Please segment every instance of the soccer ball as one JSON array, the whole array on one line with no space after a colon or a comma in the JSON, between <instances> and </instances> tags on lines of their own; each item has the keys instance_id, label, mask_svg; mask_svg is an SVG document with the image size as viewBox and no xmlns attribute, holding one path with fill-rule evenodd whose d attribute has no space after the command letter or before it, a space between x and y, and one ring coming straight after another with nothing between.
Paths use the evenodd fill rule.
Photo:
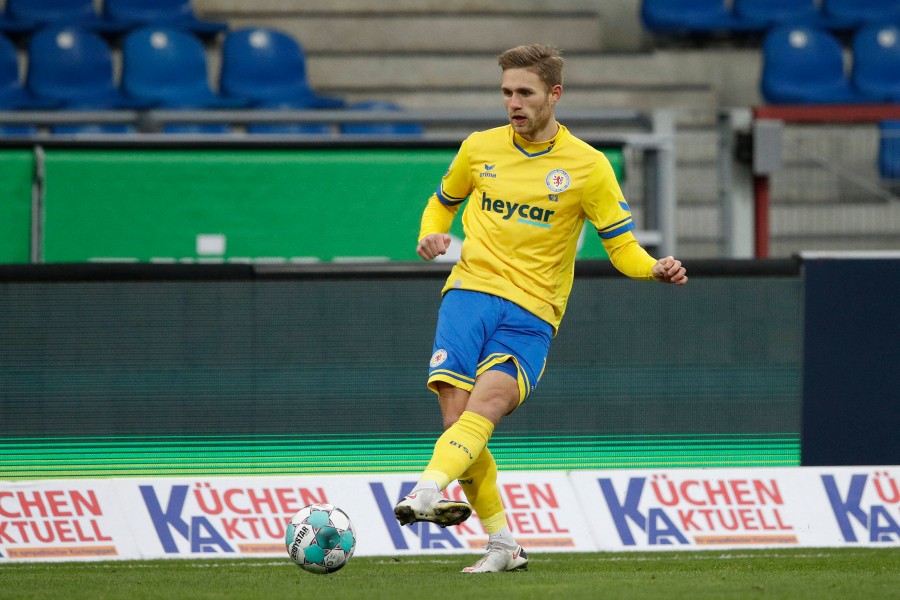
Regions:
<instances>
[{"instance_id":1,"label":"soccer ball","mask_svg":"<svg viewBox=\"0 0 900 600\"><path fill-rule=\"evenodd\" d=\"M305 507L295 514L287 525L285 535L285 543L288 554L295 563L306 571L318 574L332 573L342 568L352 557L356 544L356 534L351 520L344 511L330 504L316 503Z\"/></svg>"}]
</instances>

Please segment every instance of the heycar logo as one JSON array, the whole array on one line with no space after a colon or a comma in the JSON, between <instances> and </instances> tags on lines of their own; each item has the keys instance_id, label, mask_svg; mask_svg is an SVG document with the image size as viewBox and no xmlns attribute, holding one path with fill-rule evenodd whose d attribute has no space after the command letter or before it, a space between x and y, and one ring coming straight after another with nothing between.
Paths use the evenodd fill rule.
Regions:
<instances>
[{"instance_id":1,"label":"heycar logo","mask_svg":"<svg viewBox=\"0 0 900 600\"><path fill-rule=\"evenodd\" d=\"M484 211L497 213L502 215L503 220L510 220L515 214L517 222L544 228L551 228L549 221L555 211L527 204L523 204L497 199L490 199L485 192L483 194L481 206Z\"/></svg>"},{"instance_id":2,"label":"heycar logo","mask_svg":"<svg viewBox=\"0 0 900 600\"><path fill-rule=\"evenodd\" d=\"M854 524L863 530L869 542L900 542L900 524L891 516L890 511L900 511L900 488L897 481L886 471L877 471L871 481L866 473L852 475L845 494L841 493L834 475L822 475L821 479L838 525L846 542L859 542Z\"/></svg>"}]
</instances>

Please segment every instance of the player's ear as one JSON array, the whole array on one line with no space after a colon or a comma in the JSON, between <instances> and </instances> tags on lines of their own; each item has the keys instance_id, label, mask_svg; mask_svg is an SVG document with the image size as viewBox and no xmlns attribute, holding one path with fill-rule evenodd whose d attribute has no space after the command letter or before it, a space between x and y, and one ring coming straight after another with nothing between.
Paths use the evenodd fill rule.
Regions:
<instances>
[{"instance_id":1,"label":"player's ear","mask_svg":"<svg viewBox=\"0 0 900 600\"><path fill-rule=\"evenodd\" d=\"M550 88L550 96L551 104L555 104L560 98L562 94L563 90L561 85L557 84Z\"/></svg>"}]
</instances>

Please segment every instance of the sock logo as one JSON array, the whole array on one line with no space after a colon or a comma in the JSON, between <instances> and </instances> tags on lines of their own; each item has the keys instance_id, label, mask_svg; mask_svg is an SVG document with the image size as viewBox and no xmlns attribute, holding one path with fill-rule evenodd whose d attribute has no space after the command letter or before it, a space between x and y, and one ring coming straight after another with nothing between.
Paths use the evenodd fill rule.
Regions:
<instances>
[{"instance_id":1,"label":"sock logo","mask_svg":"<svg viewBox=\"0 0 900 600\"><path fill-rule=\"evenodd\" d=\"M474 457L473 455L467 447L455 441L451 440L450 443L451 446L456 447L468 454L469 458L474 461Z\"/></svg>"}]
</instances>

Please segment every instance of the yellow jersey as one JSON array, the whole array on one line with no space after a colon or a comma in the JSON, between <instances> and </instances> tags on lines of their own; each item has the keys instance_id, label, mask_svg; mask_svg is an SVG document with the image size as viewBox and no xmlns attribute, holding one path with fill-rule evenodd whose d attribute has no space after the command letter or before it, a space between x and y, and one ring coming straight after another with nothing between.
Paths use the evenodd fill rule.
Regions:
<instances>
[{"instance_id":1,"label":"yellow jersey","mask_svg":"<svg viewBox=\"0 0 900 600\"><path fill-rule=\"evenodd\" d=\"M441 293L454 289L476 290L508 299L558 328L564 313L573 282L577 242L586 218L595 226L615 266L632 278L651 279L654 260L640 247L630 232L634 227L632 216L606 155L571 134L562 124L552 140L534 144L518 136L509 125L471 134L462 145L424 212L419 240L431 233L447 233L458 209L468 197L462 219L465 236L459 262L454 266Z\"/></svg>"}]
</instances>

